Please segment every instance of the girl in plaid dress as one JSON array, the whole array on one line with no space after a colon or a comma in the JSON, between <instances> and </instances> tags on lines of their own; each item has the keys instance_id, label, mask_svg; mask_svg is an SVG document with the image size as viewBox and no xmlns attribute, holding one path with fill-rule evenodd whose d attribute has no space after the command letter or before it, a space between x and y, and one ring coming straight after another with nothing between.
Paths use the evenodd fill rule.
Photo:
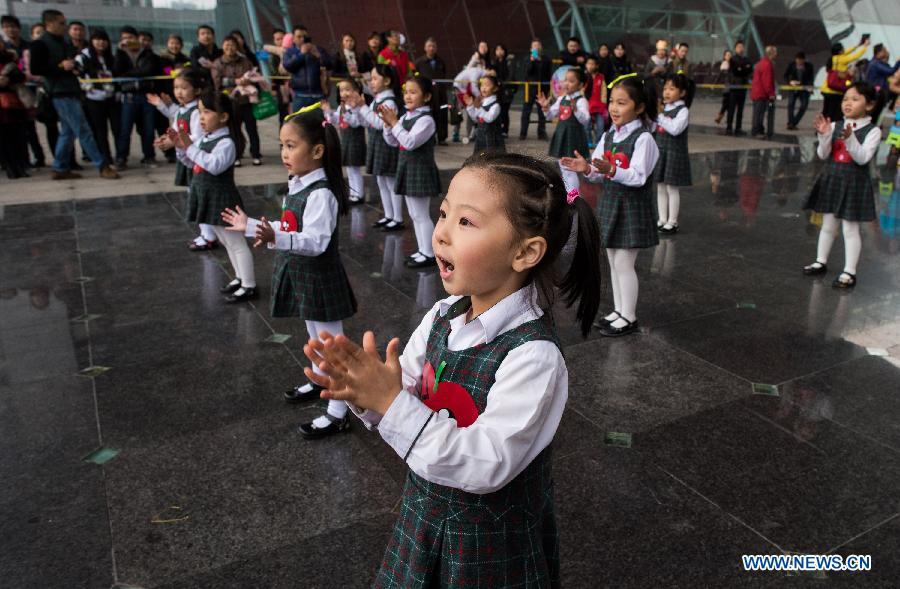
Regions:
<instances>
[{"instance_id":1,"label":"girl in plaid dress","mask_svg":"<svg viewBox=\"0 0 900 589\"><path fill-rule=\"evenodd\" d=\"M596 324L602 336L615 337L637 332L636 308L638 296L638 279L635 269L636 258L640 249L656 246L659 241L655 224L652 189L652 174L659 156L657 145L650 131L658 107L656 85L650 80L643 80L634 73L618 77L610 85L609 111L613 126L605 134L589 162L578 154L573 158L565 158L560 162L565 168L584 175L588 181L603 184L603 192L597 205L601 231L601 240L609 261L615 310Z\"/></svg>"},{"instance_id":2,"label":"girl in plaid dress","mask_svg":"<svg viewBox=\"0 0 900 589\"><path fill-rule=\"evenodd\" d=\"M503 134L501 117L502 107L497 98L497 94L500 88L496 76L488 75L481 78L479 82L480 94L478 98L468 94L464 96L467 112L470 118L476 122L474 155L488 150L497 151L506 151Z\"/></svg>"},{"instance_id":3,"label":"girl in plaid dress","mask_svg":"<svg viewBox=\"0 0 900 589\"><path fill-rule=\"evenodd\" d=\"M289 192L284 201L281 220L273 226L264 217L259 220L250 218L239 208L225 210L221 217L231 225L230 230L254 238L256 247L263 245L276 252L272 286L271 313L273 317L298 317L305 320L308 333L313 340L325 333L343 333L343 321L356 313L357 305L339 254L338 216L346 213L349 207L348 191L341 172L341 149L337 131L325 118L319 102L288 116L280 131L282 159L290 175ZM325 414L299 426L299 431L306 439L314 439L348 430L347 405L344 401L331 400ZM322 389L312 381L285 392L286 402L299 402L317 399Z\"/></svg>"},{"instance_id":4,"label":"girl in plaid dress","mask_svg":"<svg viewBox=\"0 0 900 589\"><path fill-rule=\"evenodd\" d=\"M662 108L656 119L656 140L659 151L659 157L654 175L657 183L658 232L665 234L675 234L678 230L678 216L680 205L680 187L692 185L688 145L689 109L692 103L695 83L682 73L674 73L666 76L662 92Z\"/></svg>"},{"instance_id":5,"label":"girl in plaid dress","mask_svg":"<svg viewBox=\"0 0 900 589\"><path fill-rule=\"evenodd\" d=\"M184 130L189 132L192 141L196 142L204 135L200 123L200 116L198 102L204 79L197 71L190 68L184 68L178 74L173 83L173 92L176 103L165 94L147 94L148 101L169 119L172 128L176 131ZM204 251L214 249L218 243L211 224L199 223L200 235L189 243L189 250L194 251ZM192 169L179 160L176 164L175 185L184 187L189 191ZM164 151L175 147L167 135L162 135L155 143L156 147Z\"/></svg>"},{"instance_id":6,"label":"girl in plaid dress","mask_svg":"<svg viewBox=\"0 0 900 589\"><path fill-rule=\"evenodd\" d=\"M436 265L432 244L433 222L430 216L430 198L438 196L441 192L440 178L434 155L436 125L434 115L434 95L431 80L423 76L410 76L404 87L404 102L407 112L399 119L395 111L384 109L379 112L384 124L384 136L386 143L400 150L394 193L404 196L414 227L418 249L405 263L408 268L424 268Z\"/></svg>"},{"instance_id":7,"label":"girl in plaid dress","mask_svg":"<svg viewBox=\"0 0 900 589\"><path fill-rule=\"evenodd\" d=\"M470 157L450 184L433 238L444 288L452 295L434 305L411 336L401 356L399 339L391 339L382 362L372 332L365 333L361 347L342 336L311 340L304 350L328 376L306 373L324 388L324 398L345 400L368 428L376 428L384 440L407 462L409 469L398 518L373 585L380 588L405 588L461 586L545 588L559 586L559 556L551 467L552 442L567 399L568 374L550 313L555 293L562 293L568 305L577 307L576 315L583 334L588 334L600 300L598 225L590 207L583 199L567 194L556 164L520 154L490 152ZM560 259L564 249L573 251L570 262Z\"/></svg>"},{"instance_id":8,"label":"girl in plaid dress","mask_svg":"<svg viewBox=\"0 0 900 589\"><path fill-rule=\"evenodd\" d=\"M837 235L840 223L845 243L845 262L843 270L831 284L837 288L852 288L857 284L856 272L861 249L860 223L875 220L875 199L869 163L876 155L881 138L881 130L868 116L876 106L878 95L872 86L864 82L858 82L847 88L840 107L845 121L838 125L820 114L814 119L819 142L816 154L826 162L817 178L804 208L823 214L822 228L819 235L816 261L803 269L804 274L813 276L826 274L828 256Z\"/></svg>"},{"instance_id":9,"label":"girl in plaid dress","mask_svg":"<svg viewBox=\"0 0 900 589\"><path fill-rule=\"evenodd\" d=\"M558 118L558 123L550 144L549 155L556 158L569 158L576 154L589 154L587 128L590 122L590 106L582 91L587 77L582 69L573 67L567 71L564 84L566 94L560 97L551 105L549 98L539 91L537 101L543 110L547 119ZM561 166L560 168L567 190L576 189L580 186L579 175Z\"/></svg>"},{"instance_id":10,"label":"girl in plaid dress","mask_svg":"<svg viewBox=\"0 0 900 589\"><path fill-rule=\"evenodd\" d=\"M326 119L333 125L339 129L342 163L348 179L350 195L349 200L350 204L359 204L364 202L364 182L361 169L365 166L366 160L365 123L359 115L359 109L354 106L362 97L362 86L353 78L339 81L338 86L341 101L341 105L337 111L332 110L324 101L322 106Z\"/></svg>"},{"instance_id":11,"label":"girl in plaid dress","mask_svg":"<svg viewBox=\"0 0 900 589\"><path fill-rule=\"evenodd\" d=\"M199 101L200 123L205 134L196 144L186 129L168 129L167 134L175 147L177 156L182 163L193 170L186 210L187 222L205 223L211 225L218 240L224 245L236 277L220 289L230 304L257 298L257 292L252 254L245 240L239 235L226 231L220 213L227 208L243 207L243 202L234 181L234 164L243 140L230 98L225 94L209 89L204 91Z\"/></svg>"}]
</instances>

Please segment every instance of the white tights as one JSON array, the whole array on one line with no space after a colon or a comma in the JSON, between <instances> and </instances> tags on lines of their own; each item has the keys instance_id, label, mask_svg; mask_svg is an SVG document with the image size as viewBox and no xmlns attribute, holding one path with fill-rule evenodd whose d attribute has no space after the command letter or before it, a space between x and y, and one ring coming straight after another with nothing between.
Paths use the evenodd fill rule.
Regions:
<instances>
[{"instance_id":1,"label":"white tights","mask_svg":"<svg viewBox=\"0 0 900 589\"><path fill-rule=\"evenodd\" d=\"M678 225L678 218L680 206L680 191L679 187L663 183L659 183L657 189L657 200L659 217L658 224L660 226L666 225L670 227Z\"/></svg>"},{"instance_id":2,"label":"white tights","mask_svg":"<svg viewBox=\"0 0 900 589\"><path fill-rule=\"evenodd\" d=\"M611 284L613 292L615 311L630 322L634 322L636 318L636 307L639 289L635 265L638 249L606 249L611 272ZM612 321L612 325L617 328L627 326L626 322L614 314L610 314L605 318Z\"/></svg>"},{"instance_id":3,"label":"white tights","mask_svg":"<svg viewBox=\"0 0 900 589\"><path fill-rule=\"evenodd\" d=\"M320 322L306 320L307 331L312 339L320 339L319 334L323 332L327 332L333 336L342 335L343 331L342 321L330 322ZM347 402L332 399L328 401L327 413L336 418L342 418L346 415L348 408ZM313 364L312 369L316 374L324 374L317 365Z\"/></svg>"},{"instance_id":4,"label":"white tights","mask_svg":"<svg viewBox=\"0 0 900 589\"><path fill-rule=\"evenodd\" d=\"M860 222L841 220L841 228L843 233L845 249L845 259L844 272L855 275L861 251ZM839 220L832 213L825 213L823 217L823 222L819 237L817 251L817 261L822 264L826 264L831 249L838 233Z\"/></svg>"},{"instance_id":5,"label":"white tights","mask_svg":"<svg viewBox=\"0 0 900 589\"><path fill-rule=\"evenodd\" d=\"M432 235L434 231L434 224L430 216L430 198L426 197L412 197L406 196L406 201L410 216L413 222L419 252L428 257L434 257L434 252L432 246Z\"/></svg>"},{"instance_id":6,"label":"white tights","mask_svg":"<svg viewBox=\"0 0 900 589\"><path fill-rule=\"evenodd\" d=\"M235 277L240 280L242 288L256 288L255 272L252 254L246 239L241 232L229 231L223 226L216 225L212 226L215 236L225 248L235 273Z\"/></svg>"},{"instance_id":7,"label":"white tights","mask_svg":"<svg viewBox=\"0 0 900 589\"><path fill-rule=\"evenodd\" d=\"M213 229L213 226L205 223L200 223L199 226L200 231L200 235L205 241L210 242L216 241L216 235Z\"/></svg>"},{"instance_id":8,"label":"white tights","mask_svg":"<svg viewBox=\"0 0 900 589\"><path fill-rule=\"evenodd\" d=\"M351 199L361 199L365 197L364 188L364 181L360 167L343 167L347 175L350 194Z\"/></svg>"},{"instance_id":9,"label":"white tights","mask_svg":"<svg viewBox=\"0 0 900 589\"><path fill-rule=\"evenodd\" d=\"M393 189L395 180L394 176L376 176L376 180L379 190L384 211L384 217L399 222L403 222L403 196L395 194Z\"/></svg>"}]
</instances>

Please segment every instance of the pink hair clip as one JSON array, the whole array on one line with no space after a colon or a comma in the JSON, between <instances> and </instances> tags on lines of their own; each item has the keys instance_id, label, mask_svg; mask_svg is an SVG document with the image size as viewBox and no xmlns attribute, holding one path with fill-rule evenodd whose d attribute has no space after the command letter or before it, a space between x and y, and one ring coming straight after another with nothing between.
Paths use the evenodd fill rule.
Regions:
<instances>
[{"instance_id":1,"label":"pink hair clip","mask_svg":"<svg viewBox=\"0 0 900 589\"><path fill-rule=\"evenodd\" d=\"M578 188L573 188L568 192L566 197L568 205L572 205L575 201L580 195Z\"/></svg>"}]
</instances>

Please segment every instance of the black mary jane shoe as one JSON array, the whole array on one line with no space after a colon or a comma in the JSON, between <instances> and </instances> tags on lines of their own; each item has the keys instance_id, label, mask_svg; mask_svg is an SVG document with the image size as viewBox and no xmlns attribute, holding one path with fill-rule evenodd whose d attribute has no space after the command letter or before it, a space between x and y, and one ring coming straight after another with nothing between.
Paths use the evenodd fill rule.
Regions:
<instances>
[{"instance_id":1,"label":"black mary jane shoe","mask_svg":"<svg viewBox=\"0 0 900 589\"><path fill-rule=\"evenodd\" d=\"M316 427L313 422L301 424L298 428L298 432L306 439L310 440L314 439L318 439L339 433L349 431L350 427L349 415L339 419L326 413L325 416L330 422L328 426L321 428Z\"/></svg>"},{"instance_id":2,"label":"black mary jane shoe","mask_svg":"<svg viewBox=\"0 0 900 589\"><path fill-rule=\"evenodd\" d=\"M365 203L365 199L364 197L352 198L352 197L348 199L350 205L360 205Z\"/></svg>"},{"instance_id":3,"label":"black mary jane shoe","mask_svg":"<svg viewBox=\"0 0 900 589\"><path fill-rule=\"evenodd\" d=\"M223 294L230 294L236 291L241 287L240 282L236 283L238 284L229 283L220 288L219 292Z\"/></svg>"},{"instance_id":4,"label":"black mary jane shoe","mask_svg":"<svg viewBox=\"0 0 900 589\"><path fill-rule=\"evenodd\" d=\"M637 320L632 322L620 315L618 317L627 322L625 326L619 328L615 327L610 323L604 326L599 327L599 333L605 337L619 337L627 335L637 331L639 327Z\"/></svg>"},{"instance_id":5,"label":"black mary jane shoe","mask_svg":"<svg viewBox=\"0 0 900 589\"><path fill-rule=\"evenodd\" d=\"M804 267L803 270L803 274L809 276L823 275L823 274L827 273L827 265L823 263L815 262L814 263Z\"/></svg>"},{"instance_id":6,"label":"black mary jane shoe","mask_svg":"<svg viewBox=\"0 0 900 589\"><path fill-rule=\"evenodd\" d=\"M424 259L420 260L412 259L408 259L405 263L405 267L412 269L416 269L432 267L437 266L436 258L423 255Z\"/></svg>"},{"instance_id":7,"label":"black mary jane shoe","mask_svg":"<svg viewBox=\"0 0 900 589\"><path fill-rule=\"evenodd\" d=\"M844 271L837 276L832 283L832 287L840 289L851 289L856 286L857 282L856 275ZM849 281L843 281L840 279L844 276L851 278Z\"/></svg>"},{"instance_id":8,"label":"black mary jane shoe","mask_svg":"<svg viewBox=\"0 0 900 589\"><path fill-rule=\"evenodd\" d=\"M312 388L308 391L302 391L301 389L308 385L305 384L297 386L289 390L284 392L283 396L285 401L289 403L300 403L320 399L320 394L325 388L310 382L309 384Z\"/></svg>"},{"instance_id":9,"label":"black mary jane shoe","mask_svg":"<svg viewBox=\"0 0 900 589\"><path fill-rule=\"evenodd\" d=\"M609 325L614 321L621 317L617 310L610 313L617 316L612 320L608 320L605 316L598 319L592 325L597 328L601 328L605 327Z\"/></svg>"},{"instance_id":10,"label":"black mary jane shoe","mask_svg":"<svg viewBox=\"0 0 900 589\"><path fill-rule=\"evenodd\" d=\"M388 232L401 231L405 229L405 225L402 221L400 222L396 222L390 221L390 222L382 226L381 229L384 232Z\"/></svg>"},{"instance_id":11,"label":"black mary jane shoe","mask_svg":"<svg viewBox=\"0 0 900 589\"><path fill-rule=\"evenodd\" d=\"M391 219L384 217L375 222L371 225L374 228L379 228L383 227L389 223L390 223Z\"/></svg>"},{"instance_id":12,"label":"black mary jane shoe","mask_svg":"<svg viewBox=\"0 0 900 589\"><path fill-rule=\"evenodd\" d=\"M257 288L254 287L250 288L245 288L243 293L239 295L233 293L229 295L225 298L226 303L232 304L239 303L251 300L258 298L258 293Z\"/></svg>"},{"instance_id":13,"label":"black mary jane shoe","mask_svg":"<svg viewBox=\"0 0 900 589\"><path fill-rule=\"evenodd\" d=\"M666 235L674 234L678 232L678 226L677 224L667 228L665 225L658 228L659 233Z\"/></svg>"}]
</instances>

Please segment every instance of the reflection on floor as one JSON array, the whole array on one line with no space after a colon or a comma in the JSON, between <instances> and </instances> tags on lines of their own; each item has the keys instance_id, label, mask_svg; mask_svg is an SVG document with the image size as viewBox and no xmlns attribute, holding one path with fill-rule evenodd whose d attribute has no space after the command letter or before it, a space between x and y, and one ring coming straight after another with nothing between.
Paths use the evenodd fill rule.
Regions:
<instances>
[{"instance_id":1,"label":"reflection on floor","mask_svg":"<svg viewBox=\"0 0 900 589\"><path fill-rule=\"evenodd\" d=\"M217 288L226 280L223 251L193 255L185 247L194 230L180 221L181 192L86 201L7 207L0 215L0 515L3 526L0 573L7 587L364 587L371 581L395 513L405 468L376 435L356 426L350 434L312 444L299 439L294 426L319 412L317 405L284 406L280 392L300 380L302 323L267 317L270 255L254 251L263 292L259 305L223 306ZM873 572L810 574L812 584L883 587L900 574L900 366L900 186L889 171L878 187L879 220L864 227L864 248L856 291L844 294L799 273L814 254L817 227L799 208L814 175L806 148L695 155L696 186L683 192L682 232L639 256L641 335L612 341L593 336L583 342L565 312L558 315L571 375L570 402L555 443L555 477L566 587L781 586L790 581L784 573L744 573L739 555L787 552L873 555ZM369 228L378 211L370 206L355 208L342 226L343 256L362 311L346 324L352 336L373 328L381 337L406 336L443 292L435 272L410 272L401 263L414 247L411 233L386 236ZM245 190L247 206L256 215L278 213L280 185ZM833 265L838 270L843 249L837 245ZM98 454L84 461L98 447L119 451Z\"/></svg>"}]
</instances>

